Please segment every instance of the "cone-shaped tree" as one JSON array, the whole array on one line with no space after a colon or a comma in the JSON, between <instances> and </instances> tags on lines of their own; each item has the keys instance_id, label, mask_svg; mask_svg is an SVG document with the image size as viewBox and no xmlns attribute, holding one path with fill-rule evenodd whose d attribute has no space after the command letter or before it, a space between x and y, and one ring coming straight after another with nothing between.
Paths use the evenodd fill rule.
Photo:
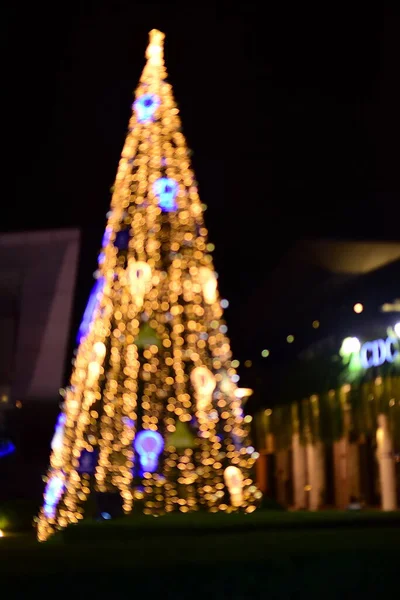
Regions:
<instances>
[{"instance_id":1,"label":"cone-shaped tree","mask_svg":"<svg viewBox=\"0 0 400 600\"><path fill-rule=\"evenodd\" d=\"M64 404L54 437L43 506L38 519L38 539L45 540L55 531L83 518L85 501L93 490L99 492L120 491L125 512L130 512L136 499L140 498L145 514L161 514L177 510L186 512L200 509L252 512L260 496L249 474L257 456L248 441L247 426L236 385L238 378L231 364L231 353L214 271L203 220L203 211L171 87L166 81L163 54L163 34L153 29L146 55L147 61L136 94L129 129L119 165L99 261L98 276L79 331L79 343L70 384L65 393Z\"/></svg>"}]
</instances>

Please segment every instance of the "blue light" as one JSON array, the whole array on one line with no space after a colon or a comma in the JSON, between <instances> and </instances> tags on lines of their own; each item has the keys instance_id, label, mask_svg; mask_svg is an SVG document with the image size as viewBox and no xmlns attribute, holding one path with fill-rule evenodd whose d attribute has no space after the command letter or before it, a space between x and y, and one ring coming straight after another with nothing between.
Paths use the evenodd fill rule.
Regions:
<instances>
[{"instance_id":1,"label":"blue light","mask_svg":"<svg viewBox=\"0 0 400 600\"><path fill-rule=\"evenodd\" d=\"M159 453L160 454L163 449L164 443L162 436L158 432L150 430L143 430L135 437L135 449L139 455L141 465L143 472L153 472L157 470Z\"/></svg>"},{"instance_id":2,"label":"blue light","mask_svg":"<svg viewBox=\"0 0 400 600\"><path fill-rule=\"evenodd\" d=\"M15 452L16 448L14 444L9 440L0 440L0 458L2 458Z\"/></svg>"},{"instance_id":3,"label":"blue light","mask_svg":"<svg viewBox=\"0 0 400 600\"><path fill-rule=\"evenodd\" d=\"M44 511L45 515L49 518L54 518L55 514L55 508L58 502L62 495L64 488L64 477L57 475L53 475L49 480L46 486L44 497Z\"/></svg>"},{"instance_id":4,"label":"blue light","mask_svg":"<svg viewBox=\"0 0 400 600\"><path fill-rule=\"evenodd\" d=\"M97 461L98 452L94 451L82 450L81 455L79 461L79 465L77 469L79 473L86 473L90 474L94 473Z\"/></svg>"},{"instance_id":5,"label":"blue light","mask_svg":"<svg viewBox=\"0 0 400 600\"><path fill-rule=\"evenodd\" d=\"M108 226L107 226L104 233L102 241L102 248L105 248L109 243L112 231L112 228Z\"/></svg>"},{"instance_id":6,"label":"blue light","mask_svg":"<svg viewBox=\"0 0 400 600\"><path fill-rule=\"evenodd\" d=\"M128 247L130 239L130 233L129 229L124 229L119 231L118 231L115 238L114 245L116 247L120 250L126 250Z\"/></svg>"},{"instance_id":7,"label":"blue light","mask_svg":"<svg viewBox=\"0 0 400 600\"><path fill-rule=\"evenodd\" d=\"M150 122L154 120L154 114L156 110L160 104L160 100L157 95L148 93L141 96L134 102L133 106L136 113L137 118L140 123L146 123Z\"/></svg>"},{"instance_id":8,"label":"blue light","mask_svg":"<svg viewBox=\"0 0 400 600\"><path fill-rule=\"evenodd\" d=\"M77 338L77 344L81 343L87 335L96 309L100 301L101 294L103 290L104 284L104 278L100 278L96 280L96 281L92 289L84 314L83 318L78 331Z\"/></svg>"},{"instance_id":9,"label":"blue light","mask_svg":"<svg viewBox=\"0 0 400 600\"><path fill-rule=\"evenodd\" d=\"M55 432L52 439L51 445L52 451L58 451L62 449L65 422L66 420L66 414L61 413L58 417L55 429Z\"/></svg>"},{"instance_id":10,"label":"blue light","mask_svg":"<svg viewBox=\"0 0 400 600\"><path fill-rule=\"evenodd\" d=\"M178 183L174 179L162 177L155 181L153 185L153 189L154 193L159 200L159 205L164 212L169 212L177 210L177 205L175 200L179 187Z\"/></svg>"},{"instance_id":11,"label":"blue light","mask_svg":"<svg viewBox=\"0 0 400 600\"><path fill-rule=\"evenodd\" d=\"M133 428L135 425L135 421L127 417L123 417L122 419L123 423L129 427L129 428Z\"/></svg>"},{"instance_id":12,"label":"blue light","mask_svg":"<svg viewBox=\"0 0 400 600\"><path fill-rule=\"evenodd\" d=\"M391 363L397 360L400 353L398 345L398 339L389 336L386 340L380 339L364 343L361 348L359 354L362 367L365 369L372 367L378 367L382 365L386 362Z\"/></svg>"},{"instance_id":13,"label":"blue light","mask_svg":"<svg viewBox=\"0 0 400 600\"><path fill-rule=\"evenodd\" d=\"M110 520L112 518L110 514L106 512L102 512L101 515L101 517L105 520Z\"/></svg>"}]
</instances>

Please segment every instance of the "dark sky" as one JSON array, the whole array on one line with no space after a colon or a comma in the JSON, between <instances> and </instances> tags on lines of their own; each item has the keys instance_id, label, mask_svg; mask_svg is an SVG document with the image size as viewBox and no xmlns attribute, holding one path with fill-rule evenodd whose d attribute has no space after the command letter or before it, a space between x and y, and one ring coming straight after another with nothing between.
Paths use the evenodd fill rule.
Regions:
<instances>
[{"instance_id":1,"label":"dark sky","mask_svg":"<svg viewBox=\"0 0 400 600\"><path fill-rule=\"evenodd\" d=\"M261 287L268 273L295 239L310 236L397 238L399 230L399 56L399 15L382 7L356 9L333 4L318 9L286 4L259 12L256 3L207 2L146 3L112 0L105 2L68 2L62 10L49 3L51 9L38 3L8 8L3 21L4 92L3 127L2 230L75 226L83 229L83 248L77 309L80 314L89 291L113 182L129 119L132 94L142 70L148 31L154 26L166 32L167 67L193 157L202 200L209 206L205 219L216 247L215 258L222 294L232 302L227 314L235 354L241 358L241 341L250 319L257 319L243 310L248 296Z\"/></svg>"}]
</instances>

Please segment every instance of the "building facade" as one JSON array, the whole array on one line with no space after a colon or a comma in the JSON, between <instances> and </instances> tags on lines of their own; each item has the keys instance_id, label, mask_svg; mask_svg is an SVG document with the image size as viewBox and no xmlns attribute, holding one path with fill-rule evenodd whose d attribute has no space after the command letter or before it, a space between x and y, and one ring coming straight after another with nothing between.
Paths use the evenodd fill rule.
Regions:
<instances>
[{"instance_id":1,"label":"building facade","mask_svg":"<svg viewBox=\"0 0 400 600\"><path fill-rule=\"evenodd\" d=\"M49 437L59 404L59 390L63 382L66 356L69 340L80 247L80 234L78 230L53 230L47 231L0 233L0 377L0 479L3 483L0 492L0 496L14 497L23 495L25 489L41 489L42 484L38 465L47 452Z\"/></svg>"},{"instance_id":2,"label":"building facade","mask_svg":"<svg viewBox=\"0 0 400 600\"><path fill-rule=\"evenodd\" d=\"M308 274L304 281L300 276L292 280L293 287L290 301L295 308L286 320L265 316L266 332L269 319L273 321L274 338L282 340L276 345L271 341L265 367L266 375L254 418L254 426L261 457L257 464L259 484L265 493L287 507L316 510L325 507L344 509L350 506L367 506L393 510L400 506L400 303L397 299L400 271L400 245L396 243L321 242L301 245L285 266L281 265L280 279L289 285L291 273Z\"/></svg>"}]
</instances>

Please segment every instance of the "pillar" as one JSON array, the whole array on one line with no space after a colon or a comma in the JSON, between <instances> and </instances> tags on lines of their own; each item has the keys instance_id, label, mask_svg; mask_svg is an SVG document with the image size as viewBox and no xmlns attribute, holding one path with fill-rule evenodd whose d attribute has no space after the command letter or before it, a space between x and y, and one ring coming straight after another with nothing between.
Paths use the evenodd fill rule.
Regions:
<instances>
[{"instance_id":1,"label":"pillar","mask_svg":"<svg viewBox=\"0 0 400 600\"><path fill-rule=\"evenodd\" d=\"M297 510L305 509L307 505L306 498L306 493L305 489L306 485L306 458L305 447L300 442L300 434L295 432L292 436L292 458L293 480L294 508Z\"/></svg>"},{"instance_id":2,"label":"pillar","mask_svg":"<svg viewBox=\"0 0 400 600\"><path fill-rule=\"evenodd\" d=\"M381 496L381 502L382 510L387 511L395 510L397 506L396 497L396 491L395 468L393 453L393 448L387 415L383 414L379 414L377 418L378 428L376 433L377 445L377 454L379 469Z\"/></svg>"},{"instance_id":3,"label":"pillar","mask_svg":"<svg viewBox=\"0 0 400 600\"><path fill-rule=\"evenodd\" d=\"M359 444L353 442L348 444L348 489L350 498L353 497L359 500L361 496L360 465L360 459Z\"/></svg>"},{"instance_id":4,"label":"pillar","mask_svg":"<svg viewBox=\"0 0 400 600\"><path fill-rule=\"evenodd\" d=\"M325 479L323 451L323 447L321 442L317 442L315 443L308 443L306 447L307 469L308 478L309 500L308 505L310 510L314 511L320 509L322 502L322 496L325 484Z\"/></svg>"},{"instance_id":5,"label":"pillar","mask_svg":"<svg viewBox=\"0 0 400 600\"><path fill-rule=\"evenodd\" d=\"M256 481L258 489L265 494L266 494L268 490L267 465L267 457L265 453L261 453L259 457L256 462Z\"/></svg>"},{"instance_id":6,"label":"pillar","mask_svg":"<svg viewBox=\"0 0 400 600\"><path fill-rule=\"evenodd\" d=\"M346 509L349 503L350 495L349 496L347 460L348 443L347 436L343 436L333 444L335 487L335 504L337 509Z\"/></svg>"},{"instance_id":7,"label":"pillar","mask_svg":"<svg viewBox=\"0 0 400 600\"><path fill-rule=\"evenodd\" d=\"M287 506L289 501L288 497L287 488L287 484L289 480L289 453L287 449L281 449L276 452L276 461L277 495L277 499L279 503L283 506Z\"/></svg>"}]
</instances>

